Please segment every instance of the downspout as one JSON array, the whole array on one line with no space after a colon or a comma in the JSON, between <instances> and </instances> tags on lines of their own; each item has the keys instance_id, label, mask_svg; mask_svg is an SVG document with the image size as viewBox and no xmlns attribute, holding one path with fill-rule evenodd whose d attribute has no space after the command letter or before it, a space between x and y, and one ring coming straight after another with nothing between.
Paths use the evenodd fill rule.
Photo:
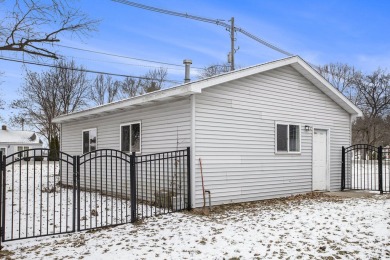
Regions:
<instances>
[{"instance_id":1,"label":"downspout","mask_svg":"<svg viewBox=\"0 0 390 260\"><path fill-rule=\"evenodd\" d=\"M350 113L350 125L349 129L350 137L350 141L349 146L352 145L352 130L353 120L354 120L352 115Z\"/></svg>"},{"instance_id":2,"label":"downspout","mask_svg":"<svg viewBox=\"0 0 390 260\"><path fill-rule=\"evenodd\" d=\"M63 147L62 143L63 139L62 141L63 137L62 139L63 135L62 131L63 133L62 129L63 131L62 127L62 123L60 123L60 151L63 151Z\"/></svg>"}]
</instances>

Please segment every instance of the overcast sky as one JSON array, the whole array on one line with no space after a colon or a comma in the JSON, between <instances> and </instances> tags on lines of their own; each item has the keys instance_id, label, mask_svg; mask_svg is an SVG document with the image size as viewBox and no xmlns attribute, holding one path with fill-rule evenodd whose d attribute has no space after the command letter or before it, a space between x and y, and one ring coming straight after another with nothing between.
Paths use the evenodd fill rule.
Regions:
<instances>
[{"instance_id":1,"label":"overcast sky","mask_svg":"<svg viewBox=\"0 0 390 260\"><path fill-rule=\"evenodd\" d=\"M144 0L138 2L143 4L179 12L187 13L213 19L221 19L228 23L230 18L234 16L236 25L269 42L289 52L300 56L311 64L322 65L332 62L347 63L368 73L380 67L390 69L390 15L390 1L329 0L325 1L280 0L276 1L240 0L199 0L195 1L179 0ZM143 59L165 62L180 65L184 59L193 59L192 79L196 78L197 69L213 64L226 62L227 55L230 50L230 33L220 26L143 10L107 0L98 1L79 1L80 8L92 18L102 20L97 32L86 38L80 39L67 36L63 38L60 44L67 46ZM56 47L60 54L75 60L77 64L93 70L130 75L142 75L150 69L164 65L64 48ZM239 48L236 54L236 64L243 67L287 57L256 42L237 32L235 45ZM0 70L4 73L1 79L2 98L9 103L18 96L18 90L23 83L26 68L39 72L48 69L46 68L0 60ZM168 78L181 82L184 77L184 68L175 66L168 66ZM24 58L19 54L9 53L2 51L0 57ZM14 1L8 0L0 3L4 12ZM10 115L11 110L0 111L6 118ZM32 59L27 56L23 56L27 61ZM49 59L43 62L52 63Z\"/></svg>"}]
</instances>

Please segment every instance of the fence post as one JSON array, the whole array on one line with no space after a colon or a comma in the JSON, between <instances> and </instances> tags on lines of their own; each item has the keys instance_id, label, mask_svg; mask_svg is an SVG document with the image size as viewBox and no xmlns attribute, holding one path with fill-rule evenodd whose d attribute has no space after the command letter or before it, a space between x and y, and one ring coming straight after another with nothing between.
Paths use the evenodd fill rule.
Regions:
<instances>
[{"instance_id":1,"label":"fence post","mask_svg":"<svg viewBox=\"0 0 390 260\"><path fill-rule=\"evenodd\" d=\"M77 186L76 184L77 194L77 214L76 218L77 222L77 231L80 231L80 156L76 156L76 164L77 168L76 175Z\"/></svg>"},{"instance_id":2,"label":"fence post","mask_svg":"<svg viewBox=\"0 0 390 260\"><path fill-rule=\"evenodd\" d=\"M76 230L76 210L77 210L76 206L76 202L77 182L76 183L77 175L77 156L73 156L73 181L72 179L73 185L72 184L73 190L73 208L72 219L73 217L72 226L72 231L75 232Z\"/></svg>"},{"instance_id":3,"label":"fence post","mask_svg":"<svg viewBox=\"0 0 390 260\"><path fill-rule=\"evenodd\" d=\"M342 146L342 165L341 174L342 172L341 181L341 191L344 191L345 187L345 148L346 147Z\"/></svg>"},{"instance_id":4,"label":"fence post","mask_svg":"<svg viewBox=\"0 0 390 260\"><path fill-rule=\"evenodd\" d=\"M187 210L191 210L192 209L191 204L191 160L190 147L187 147L187 189L188 195Z\"/></svg>"},{"instance_id":5,"label":"fence post","mask_svg":"<svg viewBox=\"0 0 390 260\"><path fill-rule=\"evenodd\" d=\"M130 157L130 183L131 203L131 222L134 223L137 219L137 202L136 193L137 195L136 188L136 159L135 152L133 152Z\"/></svg>"},{"instance_id":6,"label":"fence post","mask_svg":"<svg viewBox=\"0 0 390 260\"><path fill-rule=\"evenodd\" d=\"M0 152L0 214L1 218L3 218L2 214L3 210L3 205L4 205L3 201L3 197L2 193L3 189L2 183L3 173L3 155L1 151ZM4 235L3 234L3 223L1 220L0 233L0 250L2 249L2 245L1 244L3 240Z\"/></svg>"},{"instance_id":7,"label":"fence post","mask_svg":"<svg viewBox=\"0 0 390 260\"><path fill-rule=\"evenodd\" d=\"M382 179L383 173L382 161L383 159L383 151L382 146L379 146L378 149L378 181L380 182L378 182L380 194L383 194L383 177Z\"/></svg>"},{"instance_id":8,"label":"fence post","mask_svg":"<svg viewBox=\"0 0 390 260\"><path fill-rule=\"evenodd\" d=\"M4 153L0 159L1 161L2 159L2 177L1 175L2 183L2 188L1 199L2 203L1 226L1 241L4 242L5 240L5 220L6 202L6 156Z\"/></svg>"}]
</instances>

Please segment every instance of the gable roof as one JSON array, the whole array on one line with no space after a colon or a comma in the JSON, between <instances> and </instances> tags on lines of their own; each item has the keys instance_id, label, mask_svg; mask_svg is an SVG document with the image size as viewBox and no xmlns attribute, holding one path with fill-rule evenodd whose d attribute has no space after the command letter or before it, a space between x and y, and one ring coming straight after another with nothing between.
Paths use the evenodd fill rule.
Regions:
<instances>
[{"instance_id":1,"label":"gable roof","mask_svg":"<svg viewBox=\"0 0 390 260\"><path fill-rule=\"evenodd\" d=\"M186 83L167 89L157 91L103 105L77 112L74 112L66 115L62 115L54 119L55 124L67 121L72 121L77 119L88 118L100 115L144 106L173 100L182 97L197 93L201 93L203 89L256 74L282 67L290 65L294 68L313 84L350 114L356 116L362 116L362 111L358 108L308 64L303 59L298 56L294 56L237 70L229 72L203 79Z\"/></svg>"},{"instance_id":2,"label":"gable roof","mask_svg":"<svg viewBox=\"0 0 390 260\"><path fill-rule=\"evenodd\" d=\"M24 144L43 144L43 143L34 131L28 131L8 130L0 130L0 143Z\"/></svg>"}]
</instances>

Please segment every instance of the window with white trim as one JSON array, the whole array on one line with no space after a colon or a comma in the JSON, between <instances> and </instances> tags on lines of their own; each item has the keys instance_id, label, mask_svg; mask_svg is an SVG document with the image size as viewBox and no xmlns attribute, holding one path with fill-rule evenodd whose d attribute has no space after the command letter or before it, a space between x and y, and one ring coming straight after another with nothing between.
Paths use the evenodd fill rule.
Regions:
<instances>
[{"instance_id":1,"label":"window with white trim","mask_svg":"<svg viewBox=\"0 0 390 260\"><path fill-rule=\"evenodd\" d=\"M141 152L141 122L137 122L135 123L124 124L120 126L120 137L121 151L130 153L135 152Z\"/></svg>"},{"instance_id":2,"label":"window with white trim","mask_svg":"<svg viewBox=\"0 0 390 260\"><path fill-rule=\"evenodd\" d=\"M94 151L97 149L97 129L95 128L93 129L91 129L83 130L82 135L82 145L83 153L86 153Z\"/></svg>"},{"instance_id":3,"label":"window with white trim","mask_svg":"<svg viewBox=\"0 0 390 260\"><path fill-rule=\"evenodd\" d=\"M21 152L27 150L31 149L30 148L29 146L17 146L17 152ZM25 153L20 153L21 156L26 157L28 156L28 152L23 152Z\"/></svg>"},{"instance_id":4,"label":"window with white trim","mask_svg":"<svg viewBox=\"0 0 390 260\"><path fill-rule=\"evenodd\" d=\"M299 153L301 149L300 131L300 125L290 124L276 124L276 152L281 153Z\"/></svg>"}]
</instances>

